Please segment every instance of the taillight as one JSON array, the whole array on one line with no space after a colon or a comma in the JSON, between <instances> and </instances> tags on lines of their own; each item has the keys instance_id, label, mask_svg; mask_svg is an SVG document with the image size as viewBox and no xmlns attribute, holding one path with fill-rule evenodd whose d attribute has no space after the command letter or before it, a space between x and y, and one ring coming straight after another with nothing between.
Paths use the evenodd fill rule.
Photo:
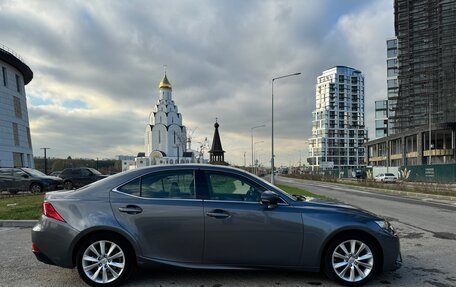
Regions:
<instances>
[{"instance_id":1,"label":"taillight","mask_svg":"<svg viewBox=\"0 0 456 287\"><path fill-rule=\"evenodd\" d=\"M41 253L41 252L38 248L33 242L32 245L32 251L36 253Z\"/></svg>"},{"instance_id":2,"label":"taillight","mask_svg":"<svg viewBox=\"0 0 456 287\"><path fill-rule=\"evenodd\" d=\"M55 209L50 202L43 202L42 207L42 214L50 218L56 219L56 220L64 222L64 220Z\"/></svg>"}]
</instances>

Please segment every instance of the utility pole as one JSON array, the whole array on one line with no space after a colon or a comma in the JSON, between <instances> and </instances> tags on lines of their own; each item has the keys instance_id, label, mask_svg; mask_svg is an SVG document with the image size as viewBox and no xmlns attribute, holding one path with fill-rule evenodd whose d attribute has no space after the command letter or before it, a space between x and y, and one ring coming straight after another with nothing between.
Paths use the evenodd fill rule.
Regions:
<instances>
[{"instance_id":1,"label":"utility pole","mask_svg":"<svg viewBox=\"0 0 456 287\"><path fill-rule=\"evenodd\" d=\"M44 172L47 176L48 173L47 172L47 150L51 148L45 147L43 148L39 148L43 150L44 150Z\"/></svg>"}]
</instances>

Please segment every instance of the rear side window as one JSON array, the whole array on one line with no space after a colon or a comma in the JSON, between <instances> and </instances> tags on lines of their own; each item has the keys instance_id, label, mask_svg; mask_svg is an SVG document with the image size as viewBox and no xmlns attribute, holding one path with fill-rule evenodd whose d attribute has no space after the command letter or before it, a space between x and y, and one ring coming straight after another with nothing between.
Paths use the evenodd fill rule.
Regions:
<instances>
[{"instance_id":1,"label":"rear side window","mask_svg":"<svg viewBox=\"0 0 456 287\"><path fill-rule=\"evenodd\" d=\"M11 176L12 174L12 169L8 168L1 168L0 171L0 176Z\"/></svg>"},{"instance_id":2,"label":"rear side window","mask_svg":"<svg viewBox=\"0 0 456 287\"><path fill-rule=\"evenodd\" d=\"M195 198L194 177L193 171L169 171L165 172L159 172L146 175L132 181L118 188L118 191L129 194L146 198L163 198L186 199L191 199Z\"/></svg>"},{"instance_id":3,"label":"rear side window","mask_svg":"<svg viewBox=\"0 0 456 287\"><path fill-rule=\"evenodd\" d=\"M140 196L140 190L141 178L138 178L126 184L119 188L118 187L118 191L128 194L136 196Z\"/></svg>"}]
</instances>

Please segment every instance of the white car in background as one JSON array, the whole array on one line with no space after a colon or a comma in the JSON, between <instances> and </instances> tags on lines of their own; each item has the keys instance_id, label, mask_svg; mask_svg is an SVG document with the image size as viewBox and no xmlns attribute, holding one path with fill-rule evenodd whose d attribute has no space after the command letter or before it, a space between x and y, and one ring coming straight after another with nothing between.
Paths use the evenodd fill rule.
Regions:
<instances>
[{"instance_id":1,"label":"white car in background","mask_svg":"<svg viewBox=\"0 0 456 287\"><path fill-rule=\"evenodd\" d=\"M379 174L374 178L376 182L395 182L397 181L397 177L392 173L383 173Z\"/></svg>"}]
</instances>

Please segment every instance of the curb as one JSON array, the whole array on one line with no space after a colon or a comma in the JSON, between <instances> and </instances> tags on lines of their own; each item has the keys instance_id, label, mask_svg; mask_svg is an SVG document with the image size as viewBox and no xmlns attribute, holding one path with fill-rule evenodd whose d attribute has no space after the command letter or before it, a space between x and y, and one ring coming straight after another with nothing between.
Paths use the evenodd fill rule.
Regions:
<instances>
[{"instance_id":1,"label":"curb","mask_svg":"<svg viewBox=\"0 0 456 287\"><path fill-rule=\"evenodd\" d=\"M35 226L38 221L39 220L0 220L0 227L12 227L27 228L31 228Z\"/></svg>"}]
</instances>

